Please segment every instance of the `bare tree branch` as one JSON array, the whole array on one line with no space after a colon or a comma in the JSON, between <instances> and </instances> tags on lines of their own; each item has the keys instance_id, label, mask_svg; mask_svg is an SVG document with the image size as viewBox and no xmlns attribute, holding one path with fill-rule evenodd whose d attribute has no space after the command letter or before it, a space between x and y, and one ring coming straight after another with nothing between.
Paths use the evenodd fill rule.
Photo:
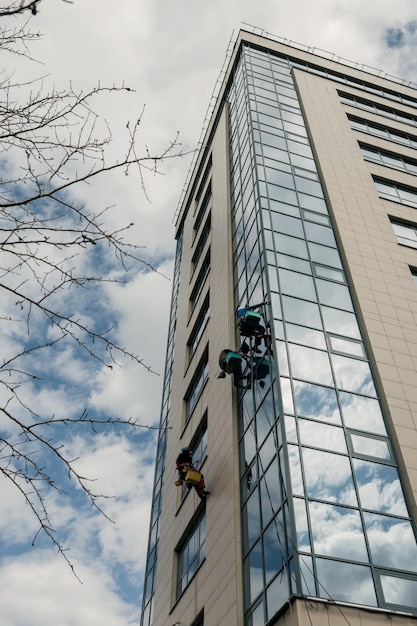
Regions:
<instances>
[{"instance_id":1,"label":"bare tree branch","mask_svg":"<svg viewBox=\"0 0 417 626\"><path fill-rule=\"evenodd\" d=\"M79 359L89 359L91 364L113 368L126 357L152 374L153 369L128 347L119 345L111 318L90 312L88 300L78 297L88 290L91 298L104 296L99 290L108 283L125 283L128 278L127 271L134 275L140 270L157 271L145 257L141 246L128 242L125 238L133 223L109 228L112 206L93 207L81 200L85 187L117 170L124 176L135 174L144 197L148 198L146 182L148 175L162 175L165 162L185 155L177 133L159 150L139 147L145 107L137 119L125 124L125 144L119 157L112 156L113 137L110 125L95 112L95 104L103 97L116 99L127 94L135 98L135 91L124 85L107 87L98 85L85 92L75 90L71 84L66 90L48 88L44 79L19 82L13 74L0 74L0 291L2 306L0 314L0 334L14 340L15 349L4 350L0 371L0 472L18 490L37 522L36 540L41 532L49 539L74 572L73 565L48 513L48 493L64 495L71 484L81 491L94 510L110 519L102 507L106 495L93 491L91 480L77 470L77 460L67 455L65 444L69 434L87 426L93 434L105 428L156 429L137 419L90 415L85 410L75 416L69 412L46 414L35 406L27 387L49 384L51 375L42 354L59 353L69 346ZM31 59L30 44L41 36L31 32L26 25L0 28L0 52ZM17 0L0 7L0 17L7 18L23 14L36 15L42 0ZM60 466L59 475L52 467Z\"/></svg>"},{"instance_id":2,"label":"bare tree branch","mask_svg":"<svg viewBox=\"0 0 417 626\"><path fill-rule=\"evenodd\" d=\"M0 7L0 17L14 16L28 12L33 15L37 15L42 0L18 0L10 3L6 6ZM72 0L61 0L68 4L73 4Z\"/></svg>"}]
</instances>

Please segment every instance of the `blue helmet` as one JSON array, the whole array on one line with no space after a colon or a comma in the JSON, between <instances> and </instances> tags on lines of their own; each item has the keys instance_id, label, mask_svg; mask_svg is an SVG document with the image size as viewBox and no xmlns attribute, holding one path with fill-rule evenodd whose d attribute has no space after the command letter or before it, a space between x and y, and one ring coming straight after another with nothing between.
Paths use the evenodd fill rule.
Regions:
<instances>
[{"instance_id":1,"label":"blue helmet","mask_svg":"<svg viewBox=\"0 0 417 626\"><path fill-rule=\"evenodd\" d=\"M181 450L181 452L191 452L190 448L188 447L183 447Z\"/></svg>"}]
</instances>

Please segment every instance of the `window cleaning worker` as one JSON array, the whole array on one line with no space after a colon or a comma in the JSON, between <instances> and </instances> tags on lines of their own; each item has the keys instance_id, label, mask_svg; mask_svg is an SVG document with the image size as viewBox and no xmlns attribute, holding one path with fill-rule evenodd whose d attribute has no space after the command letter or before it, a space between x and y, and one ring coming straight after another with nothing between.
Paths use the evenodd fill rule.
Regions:
<instances>
[{"instance_id":1,"label":"window cleaning worker","mask_svg":"<svg viewBox=\"0 0 417 626\"><path fill-rule=\"evenodd\" d=\"M178 472L178 479L175 484L180 487L185 482L188 488L194 487L200 499L204 500L209 493L205 488L205 482L203 474L194 468L191 449L188 447L183 447L176 461L176 465Z\"/></svg>"},{"instance_id":2,"label":"window cleaning worker","mask_svg":"<svg viewBox=\"0 0 417 626\"><path fill-rule=\"evenodd\" d=\"M239 382L242 376L242 355L232 350L227 348L222 351L219 356L219 361L220 371L217 376L217 378L225 378L227 373L233 376L235 386L239 386Z\"/></svg>"},{"instance_id":3,"label":"window cleaning worker","mask_svg":"<svg viewBox=\"0 0 417 626\"><path fill-rule=\"evenodd\" d=\"M242 337L254 337L255 339L254 352L260 353L261 351L259 347L263 338L268 337L265 333L265 328L262 324L262 315L254 310L267 304L267 302L263 302L258 304L244 307L236 311L236 317L238 321L239 332ZM249 348L245 341L242 346L244 354L248 352Z\"/></svg>"}]
</instances>

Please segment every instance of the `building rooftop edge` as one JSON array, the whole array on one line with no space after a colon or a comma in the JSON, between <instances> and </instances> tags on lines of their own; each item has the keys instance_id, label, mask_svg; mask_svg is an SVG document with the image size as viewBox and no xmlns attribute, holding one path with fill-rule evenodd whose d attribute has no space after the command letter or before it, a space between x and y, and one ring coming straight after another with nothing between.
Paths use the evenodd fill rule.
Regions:
<instances>
[{"instance_id":1,"label":"building rooftop edge","mask_svg":"<svg viewBox=\"0 0 417 626\"><path fill-rule=\"evenodd\" d=\"M209 143L208 139L218 116L223 98L222 97L242 43L249 43L256 44L263 48L272 46L262 45L262 41L267 41L294 51L294 56L300 56L300 53L332 64L336 64L349 70L366 74L373 78L393 82L396 87L400 86L417 90L417 85L403 78L399 78L388 74L382 70L356 62L344 58L316 47L304 45L282 37L274 35L260 28L241 22L245 26L251 28L252 32L244 28L240 28L237 34L233 31L227 47L224 63L215 84L205 116L194 156L191 162L185 182L178 202L173 221L177 233L186 213L188 191L193 187L192 180L197 171L206 147Z\"/></svg>"}]
</instances>

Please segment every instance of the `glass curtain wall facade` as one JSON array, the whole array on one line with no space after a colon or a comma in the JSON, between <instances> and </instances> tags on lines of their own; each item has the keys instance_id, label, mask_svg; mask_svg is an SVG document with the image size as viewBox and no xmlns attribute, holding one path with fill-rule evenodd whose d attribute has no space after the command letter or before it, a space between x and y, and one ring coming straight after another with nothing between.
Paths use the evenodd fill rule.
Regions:
<instances>
[{"instance_id":1,"label":"glass curtain wall facade","mask_svg":"<svg viewBox=\"0 0 417 626\"><path fill-rule=\"evenodd\" d=\"M244 45L227 97L230 109L230 138L235 298L236 307L268 301L263 313L272 337L266 354L271 366L262 386L256 380L247 388L238 390L238 408L245 623L249 626L263 626L294 596L309 596L389 609L417 611L417 549L415 533L367 353L305 125L292 76L290 60Z\"/></svg>"}]
</instances>

